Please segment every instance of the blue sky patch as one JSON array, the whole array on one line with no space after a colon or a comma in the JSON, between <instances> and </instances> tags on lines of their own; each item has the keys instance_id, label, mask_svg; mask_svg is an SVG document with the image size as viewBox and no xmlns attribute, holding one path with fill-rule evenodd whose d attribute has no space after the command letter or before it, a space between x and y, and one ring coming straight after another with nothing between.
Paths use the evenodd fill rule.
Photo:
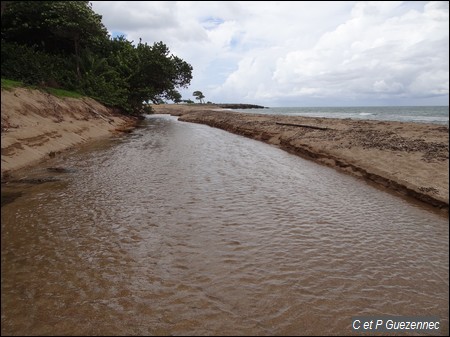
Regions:
<instances>
[{"instance_id":1,"label":"blue sky patch","mask_svg":"<svg viewBox=\"0 0 450 337\"><path fill-rule=\"evenodd\" d=\"M124 36L126 39L126 33L118 31L112 31L111 34L111 38L114 38L120 36Z\"/></svg>"},{"instance_id":2,"label":"blue sky patch","mask_svg":"<svg viewBox=\"0 0 450 337\"><path fill-rule=\"evenodd\" d=\"M204 28L208 30L212 30L214 29L225 22L223 19L216 17L207 17L203 19L202 18L201 23Z\"/></svg>"}]
</instances>

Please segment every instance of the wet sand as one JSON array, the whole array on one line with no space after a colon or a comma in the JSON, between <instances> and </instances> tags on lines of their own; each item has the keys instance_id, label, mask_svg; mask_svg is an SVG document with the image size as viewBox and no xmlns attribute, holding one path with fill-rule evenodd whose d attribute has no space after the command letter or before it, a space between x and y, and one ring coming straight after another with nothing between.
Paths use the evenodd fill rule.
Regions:
<instances>
[{"instance_id":1,"label":"wet sand","mask_svg":"<svg viewBox=\"0 0 450 337\"><path fill-rule=\"evenodd\" d=\"M97 138L110 136L112 133L125 131L135 126L136 120L116 113L110 109L89 98L78 99L68 98L59 98L40 91L22 88L17 88L13 90L1 90L1 170L2 178L9 175L13 171L36 164L74 146Z\"/></svg>"},{"instance_id":2,"label":"wet sand","mask_svg":"<svg viewBox=\"0 0 450 337\"><path fill-rule=\"evenodd\" d=\"M448 212L449 180L449 167L448 152L449 140L448 127L432 124L360 120L264 115L236 112L218 109L212 105L159 105L154 107L155 113L167 113L180 116L180 121L200 123L279 146L284 149L326 165L331 166L440 208Z\"/></svg>"}]
</instances>

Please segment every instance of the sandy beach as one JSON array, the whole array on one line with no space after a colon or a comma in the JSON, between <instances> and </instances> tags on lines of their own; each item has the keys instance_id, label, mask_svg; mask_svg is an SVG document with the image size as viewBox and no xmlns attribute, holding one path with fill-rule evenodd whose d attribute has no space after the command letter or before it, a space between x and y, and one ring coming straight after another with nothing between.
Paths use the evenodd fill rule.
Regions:
<instances>
[{"instance_id":1,"label":"sandy beach","mask_svg":"<svg viewBox=\"0 0 450 337\"><path fill-rule=\"evenodd\" d=\"M118 114L92 99L86 98L81 99L65 98L59 98L40 91L22 88L11 90L1 90L1 170L2 178L8 175L13 171L38 163L76 145L101 137L106 137L114 133L126 131L134 126L135 119Z\"/></svg>"},{"instance_id":2,"label":"sandy beach","mask_svg":"<svg viewBox=\"0 0 450 337\"><path fill-rule=\"evenodd\" d=\"M200 123L219 128L241 135L269 143L301 156L346 172L399 192L448 211L449 181L449 167L448 150L449 140L448 127L439 125L414 123L341 119L263 115L236 112L218 109L212 105L159 105L154 107L155 113L167 113L178 116L180 121Z\"/></svg>"}]
</instances>

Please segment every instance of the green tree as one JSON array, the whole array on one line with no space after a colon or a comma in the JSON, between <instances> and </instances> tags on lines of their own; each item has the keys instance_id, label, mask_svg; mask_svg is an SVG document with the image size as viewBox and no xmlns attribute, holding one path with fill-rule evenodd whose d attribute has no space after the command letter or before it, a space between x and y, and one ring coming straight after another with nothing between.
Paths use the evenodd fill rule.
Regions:
<instances>
[{"instance_id":1,"label":"green tree","mask_svg":"<svg viewBox=\"0 0 450 337\"><path fill-rule=\"evenodd\" d=\"M2 17L2 40L36 47L40 50L53 54L75 54L76 75L81 79L80 63L80 53L83 48L95 49L108 40L108 33L101 21L101 16L95 13L92 9L89 1L11 1L5 8Z\"/></svg>"},{"instance_id":2,"label":"green tree","mask_svg":"<svg viewBox=\"0 0 450 337\"><path fill-rule=\"evenodd\" d=\"M45 14L46 20L49 26L53 27L55 36L59 37L66 40L70 40L73 44L73 49L76 59L76 69L79 79L81 79L80 64L80 51L82 47L87 48L94 49L100 45L104 40L108 38L108 33L101 21L102 17L94 12L91 7L89 1L55 1L49 12Z\"/></svg>"},{"instance_id":3,"label":"green tree","mask_svg":"<svg viewBox=\"0 0 450 337\"><path fill-rule=\"evenodd\" d=\"M136 61L133 65L133 72L129 79L130 91L129 102L133 109L138 110L142 103L151 101L157 103L172 98L176 88L187 87L192 79L192 66L179 58L170 54L168 47L162 42L155 43L151 46L140 42L136 48Z\"/></svg>"},{"instance_id":4,"label":"green tree","mask_svg":"<svg viewBox=\"0 0 450 337\"><path fill-rule=\"evenodd\" d=\"M117 106L128 112L140 112L147 102L160 103L166 100L181 101L181 96L176 89L188 87L192 78L192 66L180 58L171 54L168 47L161 41L150 46L140 41L136 46L122 36L110 39L99 15L93 11L88 1L10 1L2 3L2 18L1 73L14 80L21 80L31 84L43 84L79 91L109 105Z\"/></svg>"},{"instance_id":5,"label":"green tree","mask_svg":"<svg viewBox=\"0 0 450 337\"><path fill-rule=\"evenodd\" d=\"M171 95L171 99L174 103L178 104L178 103L182 102L182 96L178 91L174 90Z\"/></svg>"},{"instance_id":6,"label":"green tree","mask_svg":"<svg viewBox=\"0 0 450 337\"><path fill-rule=\"evenodd\" d=\"M8 5L11 1L1 1L1 16L3 16L3 13Z\"/></svg>"},{"instance_id":7,"label":"green tree","mask_svg":"<svg viewBox=\"0 0 450 337\"><path fill-rule=\"evenodd\" d=\"M201 91L194 91L193 94L194 98L195 96L197 100L199 100L200 104L201 103L205 102L203 100L205 97Z\"/></svg>"},{"instance_id":8,"label":"green tree","mask_svg":"<svg viewBox=\"0 0 450 337\"><path fill-rule=\"evenodd\" d=\"M119 106L125 108L128 96L127 83L125 79L121 77L117 70L109 64L107 59L96 54L88 50L83 50L80 59L80 66L82 78L79 88L83 93L108 105L113 106Z\"/></svg>"}]
</instances>

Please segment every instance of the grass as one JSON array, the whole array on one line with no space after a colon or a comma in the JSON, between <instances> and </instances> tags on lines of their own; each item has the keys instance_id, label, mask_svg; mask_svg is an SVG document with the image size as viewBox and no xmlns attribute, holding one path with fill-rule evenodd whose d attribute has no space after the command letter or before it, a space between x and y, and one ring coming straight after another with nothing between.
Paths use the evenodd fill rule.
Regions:
<instances>
[{"instance_id":1,"label":"grass","mask_svg":"<svg viewBox=\"0 0 450 337\"><path fill-rule=\"evenodd\" d=\"M59 97L80 98L85 97L85 96L76 92L67 90L47 87L32 86L26 85L20 81L16 81L2 78L1 81L1 88L7 90L12 90L13 88L22 87L44 91L54 96Z\"/></svg>"},{"instance_id":2,"label":"grass","mask_svg":"<svg viewBox=\"0 0 450 337\"><path fill-rule=\"evenodd\" d=\"M85 96L76 92L62 89L51 88L47 87L48 88L44 88L40 89L43 90L55 96L60 97L79 98L85 97Z\"/></svg>"},{"instance_id":3,"label":"grass","mask_svg":"<svg viewBox=\"0 0 450 337\"><path fill-rule=\"evenodd\" d=\"M24 85L22 82L5 79L2 78L1 81L1 88L6 90L10 90L17 87L23 87Z\"/></svg>"}]
</instances>

